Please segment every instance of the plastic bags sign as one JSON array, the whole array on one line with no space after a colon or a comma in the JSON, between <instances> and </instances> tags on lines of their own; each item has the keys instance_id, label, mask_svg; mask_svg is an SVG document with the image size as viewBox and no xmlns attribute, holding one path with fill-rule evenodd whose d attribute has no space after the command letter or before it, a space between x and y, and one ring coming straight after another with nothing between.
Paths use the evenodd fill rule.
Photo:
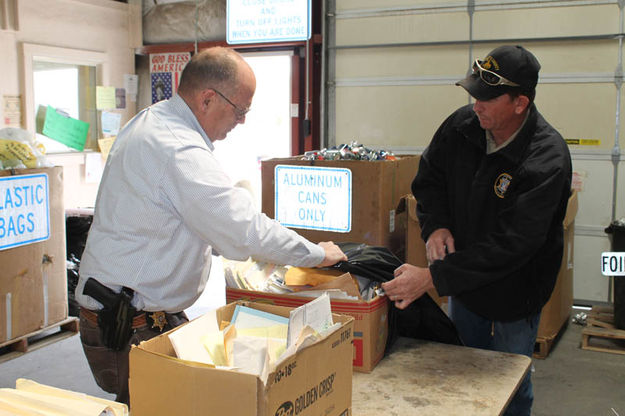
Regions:
<instances>
[{"instance_id":1,"label":"plastic bags sign","mask_svg":"<svg viewBox=\"0 0 625 416\"><path fill-rule=\"evenodd\" d=\"M4 177L0 177L0 250L3 250L36 242L46 240L50 237L49 190L47 174L34 174L32 175L24 175Z\"/></svg>"}]
</instances>

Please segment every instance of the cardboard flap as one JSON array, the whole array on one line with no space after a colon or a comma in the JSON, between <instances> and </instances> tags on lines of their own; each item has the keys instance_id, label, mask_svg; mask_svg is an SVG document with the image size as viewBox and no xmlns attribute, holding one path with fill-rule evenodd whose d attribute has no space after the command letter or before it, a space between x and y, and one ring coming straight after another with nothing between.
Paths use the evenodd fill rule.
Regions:
<instances>
[{"instance_id":1,"label":"cardboard flap","mask_svg":"<svg viewBox=\"0 0 625 416\"><path fill-rule=\"evenodd\" d=\"M129 384L131 397L132 415L168 414L177 415L189 415L206 414L206 403L211 403L210 414L256 414L259 396L257 377L250 375L199 366L192 366L187 362L148 351L143 343L138 347L133 347L130 352L130 371Z\"/></svg>"},{"instance_id":2,"label":"cardboard flap","mask_svg":"<svg viewBox=\"0 0 625 416\"><path fill-rule=\"evenodd\" d=\"M407 202L406 201L410 196L408 193L400 198L399 202L396 208L396 213L399 214L400 214L406 211Z\"/></svg>"},{"instance_id":3,"label":"cardboard flap","mask_svg":"<svg viewBox=\"0 0 625 416\"><path fill-rule=\"evenodd\" d=\"M397 214L400 214L404 212L408 214L410 220L418 221L416 213L416 206L417 202L412 194L405 194L400 200L396 209Z\"/></svg>"},{"instance_id":4,"label":"cardboard flap","mask_svg":"<svg viewBox=\"0 0 625 416\"><path fill-rule=\"evenodd\" d=\"M570 198L569 196L566 213L564 218L563 223L565 229L569 227L574 221L578 210L578 201L577 190L572 189Z\"/></svg>"}]
</instances>

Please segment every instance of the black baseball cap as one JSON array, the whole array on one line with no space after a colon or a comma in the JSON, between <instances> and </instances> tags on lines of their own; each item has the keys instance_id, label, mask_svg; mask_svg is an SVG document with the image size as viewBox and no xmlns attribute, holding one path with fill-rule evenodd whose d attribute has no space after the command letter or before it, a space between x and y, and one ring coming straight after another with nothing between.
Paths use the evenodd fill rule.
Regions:
<instances>
[{"instance_id":1,"label":"black baseball cap","mask_svg":"<svg viewBox=\"0 0 625 416\"><path fill-rule=\"evenodd\" d=\"M540 69L540 64L533 54L521 46L517 45L503 45L491 51L485 59L476 61L473 65L473 73L455 84L462 86L470 95L479 100L486 101L516 90L522 93L533 94L538 81L538 73Z\"/></svg>"}]
</instances>

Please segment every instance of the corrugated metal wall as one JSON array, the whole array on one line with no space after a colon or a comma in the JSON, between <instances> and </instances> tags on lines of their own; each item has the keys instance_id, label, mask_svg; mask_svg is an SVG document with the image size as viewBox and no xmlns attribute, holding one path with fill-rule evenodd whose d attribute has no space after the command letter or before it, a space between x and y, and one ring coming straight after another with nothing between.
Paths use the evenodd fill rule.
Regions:
<instances>
[{"instance_id":1,"label":"corrugated metal wall","mask_svg":"<svg viewBox=\"0 0 625 416\"><path fill-rule=\"evenodd\" d=\"M422 151L443 119L458 107L469 102L469 95L454 83L465 76L473 59L483 57L493 48L502 44L522 44L534 53L542 65L536 101L539 111L568 139L583 139L580 145L570 145L579 189L579 210L576 221L574 268L574 298L607 302L611 295L609 279L600 275L600 252L610 250L610 243L603 230L613 219L625 216L625 192L616 189L624 180L621 151L623 115L621 110L623 34L623 1L477 1L339 0L326 0L325 6L326 89L324 97L324 138L327 146L356 140L370 147L391 149L399 153L417 153Z\"/></svg>"}]
</instances>

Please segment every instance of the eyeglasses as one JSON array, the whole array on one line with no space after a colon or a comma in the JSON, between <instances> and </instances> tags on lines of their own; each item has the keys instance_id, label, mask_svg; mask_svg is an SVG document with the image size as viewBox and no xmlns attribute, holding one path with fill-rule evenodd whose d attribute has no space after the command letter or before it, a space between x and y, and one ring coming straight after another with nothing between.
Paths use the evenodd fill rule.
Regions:
<instances>
[{"instance_id":1,"label":"eyeglasses","mask_svg":"<svg viewBox=\"0 0 625 416\"><path fill-rule=\"evenodd\" d=\"M491 86L498 86L502 85L516 87L520 87L520 85L511 81L500 75L496 73L486 69L481 66L479 61L480 60L476 59L473 65L472 69L474 74L478 73L481 79L487 84Z\"/></svg>"},{"instance_id":2,"label":"eyeglasses","mask_svg":"<svg viewBox=\"0 0 625 416\"><path fill-rule=\"evenodd\" d=\"M223 94L219 91L216 89L212 88L215 92L227 102L234 108L234 113L237 119L238 120L243 119L245 116L250 110L250 108L243 109L239 107L235 104Z\"/></svg>"}]
</instances>

